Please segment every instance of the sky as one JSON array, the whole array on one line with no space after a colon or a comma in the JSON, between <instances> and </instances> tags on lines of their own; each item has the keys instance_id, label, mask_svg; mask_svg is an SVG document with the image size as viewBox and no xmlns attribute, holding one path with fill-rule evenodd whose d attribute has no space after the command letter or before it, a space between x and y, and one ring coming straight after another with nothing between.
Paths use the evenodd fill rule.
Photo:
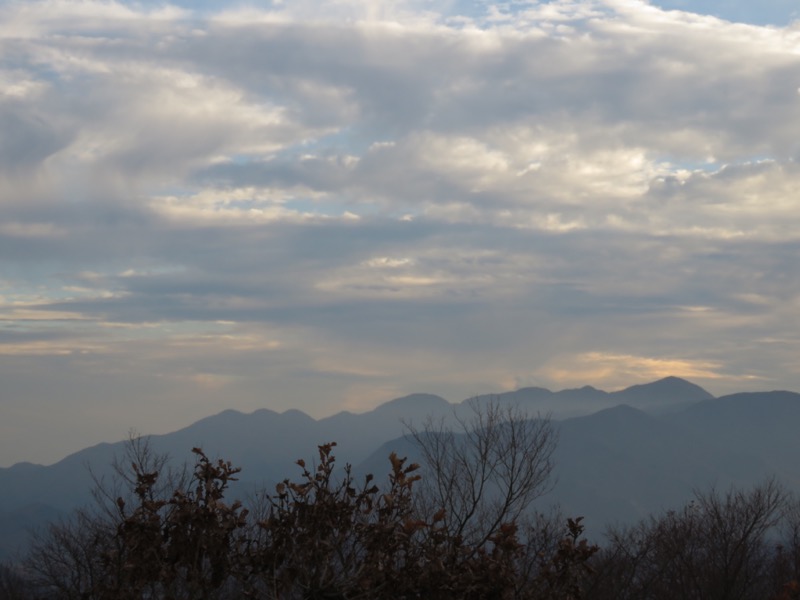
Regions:
<instances>
[{"instance_id":1,"label":"sky","mask_svg":"<svg viewBox=\"0 0 800 600\"><path fill-rule=\"evenodd\" d=\"M363 411L409 392L432 392L451 400L534 385L557 390L589 384L609 391L671 375L687 378L717 395L738 391L800 388L800 27L795 0L662 1L294 0L284 2L0 0L0 467L26 460L48 464L91 444L122 439L130 431L165 433L226 409L300 409L317 418L342 410Z\"/></svg>"}]
</instances>

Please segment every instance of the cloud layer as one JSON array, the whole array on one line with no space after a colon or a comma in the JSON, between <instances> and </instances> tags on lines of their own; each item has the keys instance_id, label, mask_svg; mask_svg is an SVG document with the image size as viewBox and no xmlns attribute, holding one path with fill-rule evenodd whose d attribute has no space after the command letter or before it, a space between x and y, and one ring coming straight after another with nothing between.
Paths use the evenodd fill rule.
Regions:
<instances>
[{"instance_id":1,"label":"cloud layer","mask_svg":"<svg viewBox=\"0 0 800 600\"><path fill-rule=\"evenodd\" d=\"M629 0L487 4L362 1L275 3L264 8L50 1L0 3L0 401L0 464L25 459L51 461L92 441L121 438L129 426L150 432L171 430L222 408L296 407L318 416L344 409L361 410L410 391L432 391L457 400L469 395L535 384L558 388L589 384L609 389L670 374L687 377L715 391L800 387L800 283L798 219L800 214L800 27L748 25Z\"/></svg>"}]
</instances>

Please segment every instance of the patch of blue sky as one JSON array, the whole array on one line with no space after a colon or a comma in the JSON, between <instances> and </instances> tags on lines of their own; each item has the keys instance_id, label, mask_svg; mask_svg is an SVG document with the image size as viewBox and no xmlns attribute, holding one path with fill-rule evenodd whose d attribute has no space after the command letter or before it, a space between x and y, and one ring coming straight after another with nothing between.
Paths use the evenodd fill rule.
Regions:
<instances>
[{"instance_id":1,"label":"patch of blue sky","mask_svg":"<svg viewBox=\"0 0 800 600\"><path fill-rule=\"evenodd\" d=\"M22 280L13 273L13 270L10 269L0 274L0 299L7 301L15 301L28 298L34 298L42 294L46 289L44 282L49 278L43 274L31 277L27 280Z\"/></svg>"},{"instance_id":2,"label":"patch of blue sky","mask_svg":"<svg viewBox=\"0 0 800 600\"><path fill-rule=\"evenodd\" d=\"M8 298L12 295L24 298L33 298L39 295L48 294L53 287L59 287L58 282L62 282L67 279L63 265L56 260L43 260L39 261L21 260L15 262L11 260L1 260L0 265L0 297Z\"/></svg>"},{"instance_id":3,"label":"patch of blue sky","mask_svg":"<svg viewBox=\"0 0 800 600\"><path fill-rule=\"evenodd\" d=\"M333 154L345 154L355 156L363 156L376 141L373 131L366 127L344 126L335 131L318 137L305 140L302 146L289 148L283 151L286 155L303 154L317 154L321 156Z\"/></svg>"},{"instance_id":4,"label":"patch of blue sky","mask_svg":"<svg viewBox=\"0 0 800 600\"><path fill-rule=\"evenodd\" d=\"M149 192L153 197L158 197L189 198L197 193L198 189L195 187L170 183L170 184L150 189Z\"/></svg>"},{"instance_id":5,"label":"patch of blue sky","mask_svg":"<svg viewBox=\"0 0 800 600\"><path fill-rule=\"evenodd\" d=\"M44 276L21 283L12 290L5 290L0 287L0 315L2 310L7 308L9 304L22 308L47 304L54 302L68 301L80 297L85 297L91 295L90 290L80 289L78 285L72 286L66 285L58 278Z\"/></svg>"},{"instance_id":6,"label":"patch of blue sky","mask_svg":"<svg viewBox=\"0 0 800 600\"><path fill-rule=\"evenodd\" d=\"M494 2L487 0L459 0L454 3L449 12L443 15L452 27L457 25L457 19L461 17L468 19L471 25L487 29L495 26L498 21L515 21L533 9L539 9L551 4L557 9L551 16L561 13L561 17L573 27L579 27L589 19L601 14L609 15L613 14L612 8L597 5L581 7L582 10L567 9L560 0L539 1L533 0L513 0L509 2Z\"/></svg>"},{"instance_id":7,"label":"patch of blue sky","mask_svg":"<svg viewBox=\"0 0 800 600\"><path fill-rule=\"evenodd\" d=\"M131 269L120 272L116 271L109 271L108 274L113 276L117 275L126 276L145 275L149 276L168 275L173 275L186 272L186 266L178 264L154 264L138 269Z\"/></svg>"},{"instance_id":8,"label":"patch of blue sky","mask_svg":"<svg viewBox=\"0 0 800 600\"><path fill-rule=\"evenodd\" d=\"M284 209L300 214L324 217L340 217L347 213L365 217L375 216L391 219L406 219L420 216L422 212L407 206L395 207L379 200L372 202L367 199L354 199L341 194L316 197L296 197L278 202ZM223 206L227 209L246 211L254 209L271 207L276 204L275 200L260 198L239 198L232 200L221 200L219 206ZM184 196L192 196L196 191L182 190ZM168 195L178 196L173 193Z\"/></svg>"},{"instance_id":9,"label":"patch of blue sky","mask_svg":"<svg viewBox=\"0 0 800 600\"><path fill-rule=\"evenodd\" d=\"M718 171L725 163L713 159L701 160L694 160L683 157L675 157L669 156L667 157L661 157L658 161L661 165L665 166L675 171L689 171L691 172L702 171L710 173Z\"/></svg>"},{"instance_id":10,"label":"patch of blue sky","mask_svg":"<svg viewBox=\"0 0 800 600\"><path fill-rule=\"evenodd\" d=\"M303 214L310 214L322 217L340 217L346 214L367 218L387 219L391 221L402 220L409 220L420 216L422 212L407 206L397 207L379 200L372 202L367 199L353 200L340 196L328 197L323 199L301 198L289 200L283 204L284 208Z\"/></svg>"},{"instance_id":11,"label":"patch of blue sky","mask_svg":"<svg viewBox=\"0 0 800 600\"><path fill-rule=\"evenodd\" d=\"M718 17L727 20L758 25L786 26L800 17L800 7L797 0L760 0L756 3L752 0L650 0L651 4L666 9L675 9ZM524 11L534 5L544 5L552 2L538 2L534 0L512 0L504 2L497 2L489 0L446 0L438 2L418 2L417 9L437 12L446 18L466 17L472 19L479 20L491 11L497 11L511 15ZM230 10L237 7L253 7L266 10L279 9L285 5L284 0L239 1L219 0L127 0L124 3L130 6L148 9L158 9L167 5L180 7L196 14L211 14Z\"/></svg>"},{"instance_id":12,"label":"patch of blue sky","mask_svg":"<svg viewBox=\"0 0 800 600\"><path fill-rule=\"evenodd\" d=\"M377 212L376 207L372 205L352 202L340 197L333 198L329 197L323 199L301 198L292 199L287 201L282 205L288 210L295 211L301 214L311 214L319 216L334 217L339 217L346 213L356 214L360 216L365 216L368 214L373 214Z\"/></svg>"},{"instance_id":13,"label":"patch of blue sky","mask_svg":"<svg viewBox=\"0 0 800 600\"><path fill-rule=\"evenodd\" d=\"M157 265L136 269L124 264L120 264L110 267L93 270L70 272L58 270L52 264L49 269L42 265L37 269L27 269L26 278L15 277L13 288L3 285L3 275L10 275L6 273L0 276L0 307L4 302L21 303L21 305L46 306L47 304L94 298L99 295L122 292L125 287L123 282L126 277L151 277L176 275L186 271L185 267L178 265Z\"/></svg>"},{"instance_id":14,"label":"patch of blue sky","mask_svg":"<svg viewBox=\"0 0 800 600\"><path fill-rule=\"evenodd\" d=\"M466 17L472 19L480 19L485 16L492 6L513 4L514 3L502 2L501 3L482 0L453 0L442 3L444 6L440 10L443 17Z\"/></svg>"},{"instance_id":15,"label":"patch of blue sky","mask_svg":"<svg viewBox=\"0 0 800 600\"><path fill-rule=\"evenodd\" d=\"M651 0L650 4L669 10L675 9L705 15L714 16L728 21L759 25L785 26L800 18L800 4L795 0L760 0L756 3L752 0Z\"/></svg>"},{"instance_id":16,"label":"patch of blue sky","mask_svg":"<svg viewBox=\"0 0 800 600\"><path fill-rule=\"evenodd\" d=\"M253 209L264 208L273 206L276 203L270 200L250 198L244 199L237 199L224 202L224 208L232 210L240 210L245 211Z\"/></svg>"},{"instance_id":17,"label":"patch of blue sky","mask_svg":"<svg viewBox=\"0 0 800 600\"><path fill-rule=\"evenodd\" d=\"M6 71L18 71L37 81L52 84L57 84L65 78L64 74L44 62L34 62L24 53L16 53L9 51L6 55L2 57L2 68ZM73 82L75 78L73 73L70 77Z\"/></svg>"},{"instance_id":18,"label":"patch of blue sky","mask_svg":"<svg viewBox=\"0 0 800 600\"><path fill-rule=\"evenodd\" d=\"M730 21L759 25L786 26L800 18L800 4L795 0L760 0L756 3L752 0L650 0L650 4L669 10L675 9L698 14L713 16ZM449 17L463 16L479 21L489 15L505 15L513 17L533 7L551 4L563 4L557 0L546 1L526 0L514 0L503 2L488 0L454 0L445 4L442 16ZM603 10L599 7L593 7L593 11Z\"/></svg>"},{"instance_id":19,"label":"patch of blue sky","mask_svg":"<svg viewBox=\"0 0 800 600\"><path fill-rule=\"evenodd\" d=\"M280 5L280 2L273 2L262 0L259 2L251 2L224 0L123 0L123 4L136 8L143 8L149 10L158 9L167 6L179 7L195 14L212 14L230 10L239 7L249 7L254 6L268 8L272 8Z\"/></svg>"},{"instance_id":20,"label":"patch of blue sky","mask_svg":"<svg viewBox=\"0 0 800 600\"><path fill-rule=\"evenodd\" d=\"M163 339L165 333L175 337L190 337L216 335L229 332L236 323L220 321L179 321L175 320L167 322L157 322L130 324L126 325L127 333L126 337L144 340L150 339L155 340Z\"/></svg>"},{"instance_id":21,"label":"patch of blue sky","mask_svg":"<svg viewBox=\"0 0 800 600\"><path fill-rule=\"evenodd\" d=\"M689 160L684 158L668 157L662 158L660 163L676 171L684 171L714 173L732 165L752 165L766 163L776 161L775 157L764 155L743 156L735 161L722 161L711 159L705 161Z\"/></svg>"}]
</instances>

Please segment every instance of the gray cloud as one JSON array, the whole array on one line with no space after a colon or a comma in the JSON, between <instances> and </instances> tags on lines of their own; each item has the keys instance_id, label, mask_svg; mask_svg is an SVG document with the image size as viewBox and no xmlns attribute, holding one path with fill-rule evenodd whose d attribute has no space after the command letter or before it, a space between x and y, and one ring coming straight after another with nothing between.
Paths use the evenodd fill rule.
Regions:
<instances>
[{"instance_id":1,"label":"gray cloud","mask_svg":"<svg viewBox=\"0 0 800 600\"><path fill-rule=\"evenodd\" d=\"M717 393L741 389L800 388L795 323L800 301L797 234L800 83L796 29L739 24L634 2L534 3L514 5L374 2L304 3L258 9L208 3L177 8L151 4L36 2L0 6L0 198L0 375L3 379L0 464L22 459L50 460L92 442L123 437L129 427L162 432L223 408L298 407L319 416L341 409L363 410L401 393L422 390L457 398L523 385L616 387L670 374L687 376Z\"/></svg>"}]
</instances>

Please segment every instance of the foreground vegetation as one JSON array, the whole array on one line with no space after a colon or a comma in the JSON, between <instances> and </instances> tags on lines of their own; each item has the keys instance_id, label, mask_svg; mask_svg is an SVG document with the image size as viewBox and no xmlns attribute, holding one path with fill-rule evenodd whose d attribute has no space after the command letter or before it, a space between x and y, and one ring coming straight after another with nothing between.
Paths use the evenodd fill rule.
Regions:
<instances>
[{"instance_id":1,"label":"foreground vegetation","mask_svg":"<svg viewBox=\"0 0 800 600\"><path fill-rule=\"evenodd\" d=\"M797 503L773 480L751 490L701 492L683 509L651 517L635 526L608 530L602 549L584 540L581 520L531 514L530 503L549 488L555 437L549 423L492 405L476 408L473 420L460 422L457 431L432 422L420 431L410 431L423 456L423 467L391 454L387 481L378 484L370 474L358 482L347 466L337 469L333 442L320 446L313 466L299 460L300 476L254 496L246 505L225 498L240 469L194 448L195 467L187 472L171 470L166 457L155 455L144 438L131 438L126 458L116 465L118 478L112 482L98 481L94 505L39 533L24 561L0 568L0 598L87 599L367 598L650 599L787 600L800 597L800 511Z\"/></svg>"}]
</instances>

